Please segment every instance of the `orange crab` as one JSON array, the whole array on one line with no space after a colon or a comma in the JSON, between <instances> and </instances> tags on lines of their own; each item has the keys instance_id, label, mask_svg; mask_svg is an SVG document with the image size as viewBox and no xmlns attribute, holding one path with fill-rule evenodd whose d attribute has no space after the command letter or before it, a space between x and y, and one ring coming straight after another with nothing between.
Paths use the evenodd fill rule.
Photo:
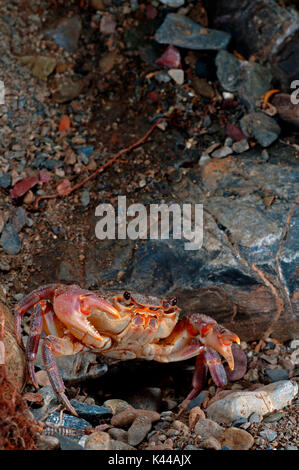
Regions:
<instances>
[{"instance_id":1,"label":"orange crab","mask_svg":"<svg viewBox=\"0 0 299 470\"><path fill-rule=\"evenodd\" d=\"M115 359L125 360L136 358L161 362L169 362L185 360L197 356L196 364L192 382L193 388L187 398L190 399L197 395L203 384L208 368L217 386L222 387L227 383L227 377L218 352L226 359L231 370L234 370L234 360L231 348L232 342L240 343L238 336L228 330L206 315L194 313L179 320L180 309L175 298L160 301L155 297L136 294L134 296L127 291L121 294L115 293L100 294L88 290L84 290L75 285L67 286L57 283L37 288L16 305L15 310L16 333L18 342L22 347L21 326L22 316L33 307L30 331L26 347L26 355L31 380L34 386L38 388L34 370L34 363L43 329L46 334L42 344L42 356L52 387L71 414L77 415L65 393L65 388L54 356L71 355L87 349Z\"/></svg>"}]
</instances>

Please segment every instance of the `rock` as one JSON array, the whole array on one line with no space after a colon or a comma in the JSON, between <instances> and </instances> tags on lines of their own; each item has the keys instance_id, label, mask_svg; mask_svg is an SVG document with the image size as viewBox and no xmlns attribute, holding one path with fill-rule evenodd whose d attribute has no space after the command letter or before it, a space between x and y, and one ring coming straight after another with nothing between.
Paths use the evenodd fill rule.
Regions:
<instances>
[{"instance_id":1,"label":"rock","mask_svg":"<svg viewBox=\"0 0 299 470\"><path fill-rule=\"evenodd\" d=\"M0 176L0 186L5 189L9 188L11 185L11 183L12 179L10 174L8 173L6 173Z\"/></svg>"},{"instance_id":2,"label":"rock","mask_svg":"<svg viewBox=\"0 0 299 470\"><path fill-rule=\"evenodd\" d=\"M74 81L73 79L64 77L63 79L56 82L55 90L53 93L53 97L56 102L61 103L65 103L73 100L78 97L83 90L85 86L85 80Z\"/></svg>"},{"instance_id":3,"label":"rock","mask_svg":"<svg viewBox=\"0 0 299 470\"><path fill-rule=\"evenodd\" d=\"M214 98L215 94L213 87L209 84L206 78L204 78L194 77L192 80L192 84L195 90L198 94L202 96L210 99Z\"/></svg>"},{"instance_id":4,"label":"rock","mask_svg":"<svg viewBox=\"0 0 299 470\"><path fill-rule=\"evenodd\" d=\"M261 112L251 112L243 117L240 122L241 128L243 133L248 137L254 137L257 141L262 147L267 147L273 143L279 136L280 132L280 128L276 121L272 118Z\"/></svg>"},{"instance_id":5,"label":"rock","mask_svg":"<svg viewBox=\"0 0 299 470\"><path fill-rule=\"evenodd\" d=\"M180 54L179 50L175 47L171 45L170 44L165 51L155 62L158 67L165 67L171 69L181 69L182 67Z\"/></svg>"},{"instance_id":6,"label":"rock","mask_svg":"<svg viewBox=\"0 0 299 470\"><path fill-rule=\"evenodd\" d=\"M276 439L277 435L278 434L274 431L270 429L263 429L259 434L260 436L270 442L274 441Z\"/></svg>"},{"instance_id":7,"label":"rock","mask_svg":"<svg viewBox=\"0 0 299 470\"><path fill-rule=\"evenodd\" d=\"M111 440L110 446L111 450L136 450L135 447L132 446L124 442L117 440Z\"/></svg>"},{"instance_id":8,"label":"rock","mask_svg":"<svg viewBox=\"0 0 299 470\"><path fill-rule=\"evenodd\" d=\"M4 325L4 337L5 359L5 363L7 376L10 381L15 385L18 391L22 390L25 384L26 376L27 372L25 356L24 352L21 348L17 343L15 332L14 318L12 314L8 308L2 300L1 289L0 287L0 311L3 312L5 324ZM1 312L0 315L0 329L2 329L2 317Z\"/></svg>"},{"instance_id":9,"label":"rock","mask_svg":"<svg viewBox=\"0 0 299 470\"><path fill-rule=\"evenodd\" d=\"M44 56L24 56L20 58L21 64L34 76L44 81L46 81L49 75L55 70L56 66L56 60L54 57Z\"/></svg>"},{"instance_id":10,"label":"rock","mask_svg":"<svg viewBox=\"0 0 299 470\"><path fill-rule=\"evenodd\" d=\"M60 448L60 444L58 438L54 436L44 435L40 434L42 435L39 435L37 443L38 450L56 450Z\"/></svg>"},{"instance_id":11,"label":"rock","mask_svg":"<svg viewBox=\"0 0 299 470\"><path fill-rule=\"evenodd\" d=\"M100 24L100 29L101 33L108 34L112 34L115 32L116 26L116 22L114 18L111 14L106 13L101 17Z\"/></svg>"},{"instance_id":12,"label":"rock","mask_svg":"<svg viewBox=\"0 0 299 470\"><path fill-rule=\"evenodd\" d=\"M180 69L170 69L168 72L169 76L179 85L182 85L184 82L184 71Z\"/></svg>"},{"instance_id":13,"label":"rock","mask_svg":"<svg viewBox=\"0 0 299 470\"><path fill-rule=\"evenodd\" d=\"M111 450L111 439L108 433L104 432L94 432L88 436L85 443L85 447L83 447L87 450Z\"/></svg>"},{"instance_id":14,"label":"rock","mask_svg":"<svg viewBox=\"0 0 299 470\"><path fill-rule=\"evenodd\" d=\"M254 442L254 438L247 431L234 427L232 427L225 430L219 438L220 443L221 442L222 447L227 446L232 450L249 450L253 446Z\"/></svg>"},{"instance_id":15,"label":"rock","mask_svg":"<svg viewBox=\"0 0 299 470\"><path fill-rule=\"evenodd\" d=\"M292 96L288 94L284 93L277 93L272 98L271 102L276 109L280 120L289 125L293 126L298 129L299 127L299 103L292 102Z\"/></svg>"},{"instance_id":16,"label":"rock","mask_svg":"<svg viewBox=\"0 0 299 470\"><path fill-rule=\"evenodd\" d=\"M32 410L33 413L36 419L41 419L42 416L46 416L50 411L55 409L61 403L57 395L54 391L52 386L48 385L43 387L39 389L39 394L42 395L43 399L43 406L40 408Z\"/></svg>"},{"instance_id":17,"label":"rock","mask_svg":"<svg viewBox=\"0 0 299 470\"><path fill-rule=\"evenodd\" d=\"M245 374L244 379L249 381L252 382L258 382L259 378L259 374L257 369L255 368L251 368L253 369L249 369L247 373Z\"/></svg>"},{"instance_id":18,"label":"rock","mask_svg":"<svg viewBox=\"0 0 299 470\"><path fill-rule=\"evenodd\" d=\"M81 202L83 206L83 207L87 207L89 205L90 201L90 191L88 190L83 190L80 197Z\"/></svg>"},{"instance_id":19,"label":"rock","mask_svg":"<svg viewBox=\"0 0 299 470\"><path fill-rule=\"evenodd\" d=\"M250 148L247 140L244 139L237 142L233 143L232 148L235 153L240 154L246 151Z\"/></svg>"},{"instance_id":20,"label":"rock","mask_svg":"<svg viewBox=\"0 0 299 470\"><path fill-rule=\"evenodd\" d=\"M170 44L176 46L193 50L217 50L226 48L230 40L230 35L224 32L205 28L185 16L173 13L169 13L160 27L156 32L155 39L159 44Z\"/></svg>"},{"instance_id":21,"label":"rock","mask_svg":"<svg viewBox=\"0 0 299 470\"><path fill-rule=\"evenodd\" d=\"M80 402L77 400L71 400L71 403L74 408L80 417L82 417L91 423L96 424L94 425L98 424L101 418L107 418L111 416L111 410L107 408L100 406L94 405L90 405Z\"/></svg>"},{"instance_id":22,"label":"rock","mask_svg":"<svg viewBox=\"0 0 299 470\"><path fill-rule=\"evenodd\" d=\"M287 370L281 369L265 369L265 372L272 382L287 380L289 379L289 374Z\"/></svg>"},{"instance_id":23,"label":"rock","mask_svg":"<svg viewBox=\"0 0 299 470\"><path fill-rule=\"evenodd\" d=\"M123 400L117 399L112 399L108 400L103 403L104 407L110 408L112 412L113 416L114 415L121 413L121 412L130 409L131 411L133 407L127 402Z\"/></svg>"},{"instance_id":24,"label":"rock","mask_svg":"<svg viewBox=\"0 0 299 470\"><path fill-rule=\"evenodd\" d=\"M224 429L224 428L211 419L202 419L198 420L193 431L197 434L203 439L207 439L211 436L217 438L223 433Z\"/></svg>"},{"instance_id":25,"label":"rock","mask_svg":"<svg viewBox=\"0 0 299 470\"><path fill-rule=\"evenodd\" d=\"M26 213L22 207L20 207L12 209L11 222L13 226L17 232L20 232L25 225L26 223L27 218Z\"/></svg>"},{"instance_id":26,"label":"rock","mask_svg":"<svg viewBox=\"0 0 299 470\"><path fill-rule=\"evenodd\" d=\"M275 410L281 409L290 404L292 400L298 392L298 385L294 384L290 381L281 381L261 387L257 390L251 391L234 392L224 398L213 403L206 409L206 413L209 418L216 421L229 424L240 418L248 418L254 412L262 416Z\"/></svg>"},{"instance_id":27,"label":"rock","mask_svg":"<svg viewBox=\"0 0 299 470\"><path fill-rule=\"evenodd\" d=\"M78 41L81 33L82 25L80 17L77 15L75 15L70 18L64 18L60 19L53 24L48 28L44 32L45 36L53 39L56 44L71 53L77 51Z\"/></svg>"},{"instance_id":28,"label":"rock","mask_svg":"<svg viewBox=\"0 0 299 470\"><path fill-rule=\"evenodd\" d=\"M161 4L162 2L163 4L173 8L178 8L184 5L185 1L186 0L159 0Z\"/></svg>"},{"instance_id":29,"label":"rock","mask_svg":"<svg viewBox=\"0 0 299 470\"><path fill-rule=\"evenodd\" d=\"M216 150L211 154L213 158L224 158L233 153L233 150L229 147L224 146Z\"/></svg>"},{"instance_id":30,"label":"rock","mask_svg":"<svg viewBox=\"0 0 299 470\"><path fill-rule=\"evenodd\" d=\"M257 102L260 100L271 87L272 76L270 71L265 67L255 62L241 61L227 51L219 51L215 60L217 68L217 76L223 88L228 91L236 93L240 99L245 105L249 111L253 111L256 107Z\"/></svg>"},{"instance_id":31,"label":"rock","mask_svg":"<svg viewBox=\"0 0 299 470\"><path fill-rule=\"evenodd\" d=\"M230 123L228 123L226 128L226 132L227 136L238 142L247 139L246 137L241 130L240 127L234 124Z\"/></svg>"},{"instance_id":32,"label":"rock","mask_svg":"<svg viewBox=\"0 0 299 470\"><path fill-rule=\"evenodd\" d=\"M128 442L128 435L127 431L124 430L119 428L112 428L108 430L109 435L113 438L112 439L126 443Z\"/></svg>"},{"instance_id":33,"label":"rock","mask_svg":"<svg viewBox=\"0 0 299 470\"><path fill-rule=\"evenodd\" d=\"M151 429L152 425L152 421L150 420L148 416L142 415L138 415L134 420L132 424L128 430L128 441L129 445L135 446L141 443L145 438L148 433Z\"/></svg>"},{"instance_id":34,"label":"rock","mask_svg":"<svg viewBox=\"0 0 299 470\"><path fill-rule=\"evenodd\" d=\"M221 449L221 445L219 441L213 436L210 436L210 437L201 442L200 443L200 447L204 449L211 450L219 450Z\"/></svg>"},{"instance_id":35,"label":"rock","mask_svg":"<svg viewBox=\"0 0 299 470\"><path fill-rule=\"evenodd\" d=\"M190 410L189 417L189 426L191 430L195 427L196 423L201 419L206 419L204 411L198 406L196 406Z\"/></svg>"},{"instance_id":36,"label":"rock","mask_svg":"<svg viewBox=\"0 0 299 470\"><path fill-rule=\"evenodd\" d=\"M261 420L261 416L257 413L256 412L252 413L249 417L249 422L252 423L259 423Z\"/></svg>"},{"instance_id":37,"label":"rock","mask_svg":"<svg viewBox=\"0 0 299 470\"><path fill-rule=\"evenodd\" d=\"M35 186L36 186L38 182L38 178L34 177L31 177L25 178L15 184L10 194L13 200L21 197L25 194L31 189Z\"/></svg>"},{"instance_id":38,"label":"rock","mask_svg":"<svg viewBox=\"0 0 299 470\"><path fill-rule=\"evenodd\" d=\"M111 425L116 427L120 427L125 426L130 424L134 421L137 416L146 416L152 422L159 421L160 417L159 413L149 410L139 410L132 408L133 409L128 409L121 412L113 416L111 420Z\"/></svg>"},{"instance_id":39,"label":"rock","mask_svg":"<svg viewBox=\"0 0 299 470\"><path fill-rule=\"evenodd\" d=\"M0 240L0 244L6 253L10 255L15 255L19 253L21 249L21 241L17 232L12 224L8 223L4 226L4 228L2 232Z\"/></svg>"},{"instance_id":40,"label":"rock","mask_svg":"<svg viewBox=\"0 0 299 470\"><path fill-rule=\"evenodd\" d=\"M75 440L75 439L56 433L56 436L58 440L60 445L60 449L66 451L77 450L82 451L82 446L78 444ZM81 437L80 440L82 439Z\"/></svg>"},{"instance_id":41,"label":"rock","mask_svg":"<svg viewBox=\"0 0 299 470\"><path fill-rule=\"evenodd\" d=\"M108 74L114 67L116 63L118 55L114 52L108 52L101 56L101 57L99 61L99 66L100 72L104 75Z\"/></svg>"}]
</instances>

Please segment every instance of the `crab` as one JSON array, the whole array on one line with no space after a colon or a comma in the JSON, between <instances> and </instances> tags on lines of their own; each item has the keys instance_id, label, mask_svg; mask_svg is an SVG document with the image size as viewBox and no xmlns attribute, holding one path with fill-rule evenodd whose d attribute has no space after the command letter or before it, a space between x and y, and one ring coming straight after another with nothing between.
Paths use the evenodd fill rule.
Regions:
<instances>
[{"instance_id":1,"label":"crab","mask_svg":"<svg viewBox=\"0 0 299 470\"><path fill-rule=\"evenodd\" d=\"M68 411L77 417L77 414L66 395L63 381L54 357L71 355L87 350L118 360L137 359L152 360L165 363L185 360L197 356L192 382L193 387L187 398L189 400L195 397L203 386L209 369L213 380L218 387L224 387L228 381L219 353L227 362L230 369L234 370L234 359L231 346L233 342L240 343L239 337L206 315L196 313L180 318L181 309L177 305L176 297L161 301L154 297L131 293L127 291L120 293L115 292L102 294L83 289L76 285L71 286L54 283L36 289L22 299L15 307L15 322L17 341L24 349L21 333L22 316L32 308L31 326L26 346L26 357L30 379L35 388L39 389L34 370L34 364L43 330L45 334L42 341L42 357L51 385Z\"/></svg>"}]
</instances>

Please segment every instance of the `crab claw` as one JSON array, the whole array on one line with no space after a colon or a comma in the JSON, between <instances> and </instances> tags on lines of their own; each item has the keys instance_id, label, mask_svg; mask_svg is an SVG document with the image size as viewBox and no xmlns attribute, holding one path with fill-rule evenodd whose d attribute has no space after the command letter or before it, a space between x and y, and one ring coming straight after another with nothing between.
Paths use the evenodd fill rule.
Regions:
<instances>
[{"instance_id":1,"label":"crab claw","mask_svg":"<svg viewBox=\"0 0 299 470\"><path fill-rule=\"evenodd\" d=\"M189 317L189 332L192 336L196 336L203 344L212 348L224 357L229 366L230 370L234 370L234 359L231 347L233 341L240 345L240 340L238 336L221 325L220 325L214 320L212 318L202 314L194 314Z\"/></svg>"}]
</instances>

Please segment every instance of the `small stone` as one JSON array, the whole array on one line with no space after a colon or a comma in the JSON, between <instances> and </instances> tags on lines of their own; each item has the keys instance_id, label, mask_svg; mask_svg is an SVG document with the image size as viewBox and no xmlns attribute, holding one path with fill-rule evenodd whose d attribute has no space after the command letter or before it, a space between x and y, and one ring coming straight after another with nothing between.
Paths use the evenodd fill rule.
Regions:
<instances>
[{"instance_id":1,"label":"small stone","mask_svg":"<svg viewBox=\"0 0 299 470\"><path fill-rule=\"evenodd\" d=\"M84 207L87 207L89 205L90 201L90 192L89 190L85 190L83 191L82 191L80 199L81 199L81 202Z\"/></svg>"},{"instance_id":2,"label":"small stone","mask_svg":"<svg viewBox=\"0 0 299 470\"><path fill-rule=\"evenodd\" d=\"M104 75L109 73L114 67L117 60L117 54L114 52L109 52L105 54L104 54L99 61L99 68L101 73L104 74Z\"/></svg>"},{"instance_id":3,"label":"small stone","mask_svg":"<svg viewBox=\"0 0 299 470\"><path fill-rule=\"evenodd\" d=\"M243 424L247 422L247 419L245 418L241 418L239 419L234 421L232 424L233 427L239 427Z\"/></svg>"},{"instance_id":4,"label":"small stone","mask_svg":"<svg viewBox=\"0 0 299 470\"><path fill-rule=\"evenodd\" d=\"M79 402L78 400L71 400L71 403L78 415L91 422L97 424L101 418L105 418L110 417L112 413L110 409L101 406L93 405L89 405L83 402Z\"/></svg>"},{"instance_id":5,"label":"small stone","mask_svg":"<svg viewBox=\"0 0 299 470\"><path fill-rule=\"evenodd\" d=\"M182 67L180 53L178 49L171 45L169 46L168 46L164 53L155 61L156 65L160 67L166 67L170 69L181 69Z\"/></svg>"},{"instance_id":6,"label":"small stone","mask_svg":"<svg viewBox=\"0 0 299 470\"><path fill-rule=\"evenodd\" d=\"M157 421L161 418L160 417L159 413L149 410L137 410L133 408L131 408L123 411L113 416L111 420L111 425L116 427L120 427L125 426L130 424L134 421L137 416L146 416L152 422Z\"/></svg>"},{"instance_id":7,"label":"small stone","mask_svg":"<svg viewBox=\"0 0 299 470\"><path fill-rule=\"evenodd\" d=\"M250 148L249 145L248 141L245 139L239 141L234 143L232 146L234 152L238 154L240 154L246 151Z\"/></svg>"},{"instance_id":8,"label":"small stone","mask_svg":"<svg viewBox=\"0 0 299 470\"><path fill-rule=\"evenodd\" d=\"M9 188L11 185L12 179L10 174L8 173L3 174L5 175L0 176L0 186L5 189Z\"/></svg>"},{"instance_id":9,"label":"small stone","mask_svg":"<svg viewBox=\"0 0 299 470\"><path fill-rule=\"evenodd\" d=\"M259 376L258 371L256 368L251 368L253 369L249 369L247 373L245 374L244 379L249 381L252 382L257 382L259 380Z\"/></svg>"},{"instance_id":10,"label":"small stone","mask_svg":"<svg viewBox=\"0 0 299 470\"><path fill-rule=\"evenodd\" d=\"M198 420L195 426L194 430L196 434L199 434L202 439L207 439L211 436L218 438L223 432L224 428L215 422L209 419L202 419Z\"/></svg>"},{"instance_id":11,"label":"small stone","mask_svg":"<svg viewBox=\"0 0 299 470\"><path fill-rule=\"evenodd\" d=\"M298 450L298 447L293 445L286 445L285 449L288 450Z\"/></svg>"},{"instance_id":12,"label":"small stone","mask_svg":"<svg viewBox=\"0 0 299 470\"><path fill-rule=\"evenodd\" d=\"M24 56L20 58L21 63L26 69L30 71L32 75L44 81L46 81L49 75L55 70L56 66L56 60L54 57L42 56Z\"/></svg>"},{"instance_id":13,"label":"small stone","mask_svg":"<svg viewBox=\"0 0 299 470\"><path fill-rule=\"evenodd\" d=\"M18 208L13 209L11 218L11 222L17 232L20 232L24 226L25 226L27 217L25 212L23 208L22 207L18 207Z\"/></svg>"},{"instance_id":14,"label":"small stone","mask_svg":"<svg viewBox=\"0 0 299 470\"><path fill-rule=\"evenodd\" d=\"M214 50L226 48L231 38L230 34L220 31L204 28L198 23L183 15L173 13L169 13L160 27L156 32L155 39L159 44L171 44L176 46L193 50Z\"/></svg>"},{"instance_id":15,"label":"small stone","mask_svg":"<svg viewBox=\"0 0 299 470\"><path fill-rule=\"evenodd\" d=\"M184 71L181 69L170 69L168 72L169 76L179 85L182 85L184 82Z\"/></svg>"},{"instance_id":16,"label":"small stone","mask_svg":"<svg viewBox=\"0 0 299 470\"><path fill-rule=\"evenodd\" d=\"M270 442L274 441L276 439L277 435L278 434L274 431L270 429L265 429L259 433L260 436Z\"/></svg>"},{"instance_id":17,"label":"small stone","mask_svg":"<svg viewBox=\"0 0 299 470\"><path fill-rule=\"evenodd\" d=\"M265 369L265 372L272 382L275 382L283 380L288 380L289 378L289 372L283 369Z\"/></svg>"},{"instance_id":18,"label":"small stone","mask_svg":"<svg viewBox=\"0 0 299 470\"><path fill-rule=\"evenodd\" d=\"M259 423L261 420L261 418L259 414L254 412L255 413L252 413L249 417L249 422L252 423Z\"/></svg>"},{"instance_id":19,"label":"small stone","mask_svg":"<svg viewBox=\"0 0 299 470\"><path fill-rule=\"evenodd\" d=\"M176 420L172 423L172 427L176 430L183 434L184 435L188 435L190 431L187 425L181 421L177 420Z\"/></svg>"},{"instance_id":20,"label":"small stone","mask_svg":"<svg viewBox=\"0 0 299 470\"><path fill-rule=\"evenodd\" d=\"M128 442L130 445L135 446L141 443L144 439L150 430L151 430L152 424L151 420L146 416L144 415L139 415L141 416L137 416L131 426L128 430Z\"/></svg>"},{"instance_id":21,"label":"small stone","mask_svg":"<svg viewBox=\"0 0 299 470\"><path fill-rule=\"evenodd\" d=\"M126 450L136 450L135 447L132 446L126 443L119 440L111 440L110 446L111 450L119 450L117 451Z\"/></svg>"},{"instance_id":22,"label":"small stone","mask_svg":"<svg viewBox=\"0 0 299 470\"><path fill-rule=\"evenodd\" d=\"M111 450L111 439L108 433L104 432L94 432L88 436L85 443L85 447L83 447L87 450Z\"/></svg>"},{"instance_id":23,"label":"small stone","mask_svg":"<svg viewBox=\"0 0 299 470\"><path fill-rule=\"evenodd\" d=\"M267 147L273 143L279 136L280 132L280 128L276 121L271 117L262 112L255 112L253 111L242 118L240 122L241 128L243 133L248 137L254 137L257 141L262 147Z\"/></svg>"},{"instance_id":24,"label":"small stone","mask_svg":"<svg viewBox=\"0 0 299 470\"><path fill-rule=\"evenodd\" d=\"M79 15L75 15L70 18L65 18L59 19L57 23L50 28L45 31L45 36L52 38L56 44L64 49L69 52L75 52L77 48L79 39L81 32L82 27L82 23Z\"/></svg>"},{"instance_id":25,"label":"small stone","mask_svg":"<svg viewBox=\"0 0 299 470\"><path fill-rule=\"evenodd\" d=\"M284 417L285 415L285 413L283 412L275 412L277 413L272 413L264 417L263 422L268 423L270 423L278 421Z\"/></svg>"},{"instance_id":26,"label":"small stone","mask_svg":"<svg viewBox=\"0 0 299 470\"><path fill-rule=\"evenodd\" d=\"M293 349L297 349L299 346L299 339L294 339L296 340L292 340L289 345L290 348Z\"/></svg>"},{"instance_id":27,"label":"small stone","mask_svg":"<svg viewBox=\"0 0 299 470\"><path fill-rule=\"evenodd\" d=\"M158 0L162 3L170 7L174 8L178 8L184 5L185 1L186 0Z\"/></svg>"},{"instance_id":28,"label":"small stone","mask_svg":"<svg viewBox=\"0 0 299 470\"><path fill-rule=\"evenodd\" d=\"M216 150L212 153L212 157L215 158L224 158L233 153L233 150L229 147L225 147L225 146Z\"/></svg>"},{"instance_id":29,"label":"small stone","mask_svg":"<svg viewBox=\"0 0 299 470\"><path fill-rule=\"evenodd\" d=\"M194 428L199 419L206 419L204 411L198 406L196 406L190 410L189 417L189 426L191 430Z\"/></svg>"},{"instance_id":30,"label":"small stone","mask_svg":"<svg viewBox=\"0 0 299 470\"><path fill-rule=\"evenodd\" d=\"M210 437L206 439L201 442L200 443L201 448L209 450L219 450L221 449L221 445L219 441L213 436L210 436Z\"/></svg>"},{"instance_id":31,"label":"small stone","mask_svg":"<svg viewBox=\"0 0 299 470\"><path fill-rule=\"evenodd\" d=\"M100 32L106 34L112 34L115 32L116 26L116 22L114 18L111 14L106 13L101 17L100 26Z\"/></svg>"},{"instance_id":32,"label":"small stone","mask_svg":"<svg viewBox=\"0 0 299 470\"><path fill-rule=\"evenodd\" d=\"M109 435L115 440L127 443L128 441L128 435L127 431L124 430L119 428L113 428L108 430Z\"/></svg>"},{"instance_id":33,"label":"small stone","mask_svg":"<svg viewBox=\"0 0 299 470\"><path fill-rule=\"evenodd\" d=\"M249 450L253 446L254 442L254 438L247 431L234 427L226 429L223 433L219 438L223 448L223 446L228 446L232 450Z\"/></svg>"},{"instance_id":34,"label":"small stone","mask_svg":"<svg viewBox=\"0 0 299 470\"><path fill-rule=\"evenodd\" d=\"M214 89L213 88L209 83L206 78L193 77L192 84L197 94L206 98L212 99L215 95Z\"/></svg>"},{"instance_id":35,"label":"small stone","mask_svg":"<svg viewBox=\"0 0 299 470\"><path fill-rule=\"evenodd\" d=\"M109 399L111 400L106 400L103 404L104 407L112 409L111 410L113 415L115 415L121 413L121 412L129 409L132 410L133 408L129 403L124 400L118 399Z\"/></svg>"},{"instance_id":36,"label":"small stone","mask_svg":"<svg viewBox=\"0 0 299 470\"><path fill-rule=\"evenodd\" d=\"M39 435L37 443L37 446L39 450L56 450L60 448L60 444L58 438L54 436L46 435Z\"/></svg>"},{"instance_id":37,"label":"small stone","mask_svg":"<svg viewBox=\"0 0 299 470\"><path fill-rule=\"evenodd\" d=\"M6 253L10 255L15 255L19 253L21 249L21 241L17 232L12 224L7 223L4 227L4 228L2 232L0 240L0 244Z\"/></svg>"}]
</instances>

